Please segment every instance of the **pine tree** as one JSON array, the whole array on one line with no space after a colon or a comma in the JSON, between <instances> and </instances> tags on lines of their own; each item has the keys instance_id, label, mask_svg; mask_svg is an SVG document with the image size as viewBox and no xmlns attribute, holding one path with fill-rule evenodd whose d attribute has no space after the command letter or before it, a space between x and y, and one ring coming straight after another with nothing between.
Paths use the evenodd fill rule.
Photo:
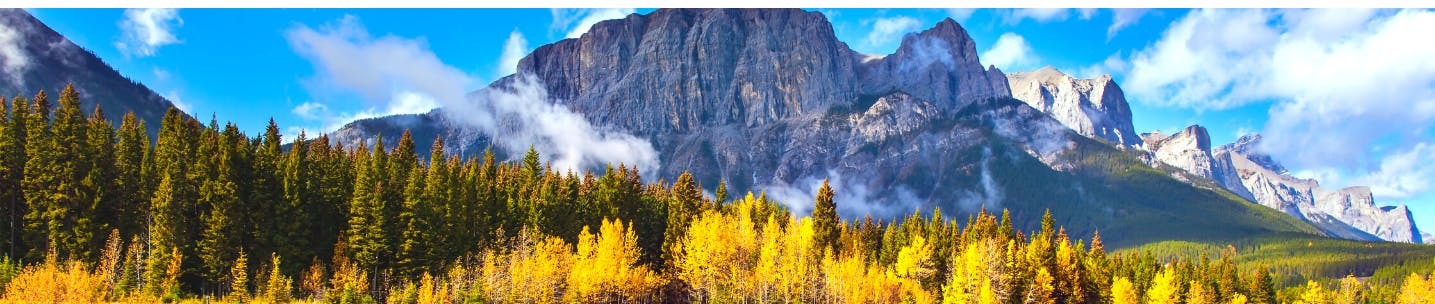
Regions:
<instances>
[{"instance_id":1,"label":"pine tree","mask_svg":"<svg viewBox=\"0 0 1435 304\"><path fill-rule=\"evenodd\" d=\"M8 108L0 111L0 138L0 209L0 217L3 217L0 229L0 249L7 257L18 258L27 250L22 244L21 238L25 222L23 218L27 210L21 187L26 163L26 141L27 137L26 124L28 113L28 101L21 97L17 96L11 100ZM4 103L4 99L0 99L0 104Z\"/></svg>"},{"instance_id":2,"label":"pine tree","mask_svg":"<svg viewBox=\"0 0 1435 304\"><path fill-rule=\"evenodd\" d=\"M354 164L356 172L349 221L349 228L345 238L349 247L347 251L352 255L352 259L360 269L376 270L383 255L388 251L385 240L383 208L379 188L381 184L377 177L378 171L383 170L381 157L382 152L382 143L378 142L371 153L365 152L358 153ZM359 146L360 151L365 151L362 141Z\"/></svg>"},{"instance_id":3,"label":"pine tree","mask_svg":"<svg viewBox=\"0 0 1435 304\"><path fill-rule=\"evenodd\" d=\"M87 171L80 182L83 194L75 230L81 235L78 243L87 249L81 250L88 259L100 258L94 248L101 248L104 241L99 237L117 228L119 209L119 193L115 191L117 187L114 150L115 146L115 132L111 124L105 116L100 106L96 105L94 112L87 118L85 151L83 163Z\"/></svg>"},{"instance_id":4,"label":"pine tree","mask_svg":"<svg viewBox=\"0 0 1435 304\"><path fill-rule=\"evenodd\" d=\"M205 266L207 278L213 283L222 283L230 276L242 247L241 239L245 232L239 219L243 216L240 201L237 194L237 185L233 180L234 168L230 167L235 153L233 145L222 141L212 129L201 151L213 151L214 154L201 153L201 158L211 158L207 165L215 166L212 177L202 182L199 193L199 205L208 211L202 215L203 232L199 242L199 255Z\"/></svg>"},{"instance_id":5,"label":"pine tree","mask_svg":"<svg viewBox=\"0 0 1435 304\"><path fill-rule=\"evenodd\" d=\"M25 260L42 260L49 248L58 245L50 243L48 215L50 207L55 204L53 190L57 173L53 172L52 163L56 158L57 149L55 148L50 126L51 107L46 93L42 90L32 99L25 120L26 131L25 148L26 159L21 186L26 203L26 212L24 216L23 241L29 249L25 256Z\"/></svg>"},{"instance_id":6,"label":"pine tree","mask_svg":"<svg viewBox=\"0 0 1435 304\"><path fill-rule=\"evenodd\" d=\"M670 260L675 254L674 250L678 250L680 240L686 233L686 228L692 220L702 213L704 204L701 189L691 173L684 171L672 186L667 209L667 226L664 235L664 260Z\"/></svg>"},{"instance_id":7,"label":"pine tree","mask_svg":"<svg viewBox=\"0 0 1435 304\"><path fill-rule=\"evenodd\" d=\"M424 272L429 267L432 242L432 228L429 214L431 206L427 202L424 194L426 173L423 167L416 167L410 172L408 182L405 188L405 200L398 221L403 225L402 235L396 256L396 268L399 273L411 278L416 277Z\"/></svg>"},{"instance_id":8,"label":"pine tree","mask_svg":"<svg viewBox=\"0 0 1435 304\"><path fill-rule=\"evenodd\" d=\"M190 160L193 160L190 143L194 141L189 125L177 109L170 107L162 123L155 151L155 163L164 165L159 171L160 182L150 202L150 211L149 246L151 250L148 270L165 269L171 259L184 260L184 255L193 254L194 237L198 231L193 231L193 224L190 211L194 208L197 195L188 173ZM166 275L161 271L147 271L148 275ZM156 278L145 282L158 282ZM179 269L182 275L185 269Z\"/></svg>"},{"instance_id":9,"label":"pine tree","mask_svg":"<svg viewBox=\"0 0 1435 304\"><path fill-rule=\"evenodd\" d=\"M1269 304L1276 303L1274 282L1270 275L1268 270L1262 265L1255 273L1253 278L1250 281L1250 287L1248 287L1248 299L1251 304Z\"/></svg>"},{"instance_id":10,"label":"pine tree","mask_svg":"<svg viewBox=\"0 0 1435 304\"><path fill-rule=\"evenodd\" d=\"M828 180L824 179L823 183L819 189L814 204L814 210L811 217L814 219L815 233L814 243L818 251L828 250L835 254L837 249L837 242L840 235L842 222L836 211L836 205L833 200L834 194L829 184Z\"/></svg>"},{"instance_id":11,"label":"pine tree","mask_svg":"<svg viewBox=\"0 0 1435 304\"><path fill-rule=\"evenodd\" d=\"M123 117L117 135L114 151L114 187L113 192L115 196L114 204L108 208L114 215L113 227L121 231L122 236L127 237L140 233L143 228L143 215L146 214L150 195L149 189L144 185L145 156L149 150L150 142L148 134L144 127L144 122L137 119L134 112L128 112Z\"/></svg>"},{"instance_id":12,"label":"pine tree","mask_svg":"<svg viewBox=\"0 0 1435 304\"><path fill-rule=\"evenodd\" d=\"M254 256L271 256L281 244L277 232L281 230L280 216L283 210L279 208L283 203L283 181L279 170L283 157L281 149L282 137L278 127L271 117L263 135L258 140L249 175L247 204L254 207L247 214L247 222L250 227L249 238L254 244L249 253ZM255 269L260 269L256 263L249 266Z\"/></svg>"}]
</instances>

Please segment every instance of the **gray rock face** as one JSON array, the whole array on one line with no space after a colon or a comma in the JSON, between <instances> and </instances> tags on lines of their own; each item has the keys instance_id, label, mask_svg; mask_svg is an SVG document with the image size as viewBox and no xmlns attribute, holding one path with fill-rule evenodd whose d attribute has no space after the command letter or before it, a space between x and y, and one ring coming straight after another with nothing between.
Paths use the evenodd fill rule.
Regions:
<instances>
[{"instance_id":1,"label":"gray rock face","mask_svg":"<svg viewBox=\"0 0 1435 304\"><path fill-rule=\"evenodd\" d=\"M1153 153L1155 160L1181 169L1197 177L1210 178L1214 176L1212 172L1213 161L1209 136L1205 128L1197 125L1192 125L1175 134L1165 136L1158 133L1150 133L1142 137L1144 149ZM1178 175L1177 179L1185 179Z\"/></svg>"},{"instance_id":2,"label":"gray rock face","mask_svg":"<svg viewBox=\"0 0 1435 304\"><path fill-rule=\"evenodd\" d=\"M1103 139L1119 145L1133 146L1141 143L1132 125L1132 113L1121 89L1112 79L1110 75L1104 75L1091 79L1076 79L1049 66L1035 71L1006 74L1013 97L1024 102L1033 107L1046 113L1078 133L1089 137Z\"/></svg>"},{"instance_id":3,"label":"gray rock face","mask_svg":"<svg viewBox=\"0 0 1435 304\"><path fill-rule=\"evenodd\" d=\"M1315 180L1295 178L1287 173L1286 169L1268 155L1259 152L1260 136L1254 134L1241 137L1235 142L1212 150L1208 135L1203 127L1193 125L1176 134L1166 136L1159 133L1143 134L1144 147L1152 155L1151 159L1184 170L1189 176L1178 174L1172 176L1196 184L1207 180L1246 199L1283 212L1313 224L1331 236L1359 240L1380 240L1413 243L1422 243L1422 237L1405 206L1381 207L1376 205L1367 187L1353 187L1337 190L1322 189Z\"/></svg>"},{"instance_id":4,"label":"gray rock face","mask_svg":"<svg viewBox=\"0 0 1435 304\"><path fill-rule=\"evenodd\" d=\"M825 113L832 105L849 105L861 96L879 96L900 91L932 103L945 110L957 109L976 100L1009 96L1004 78L998 70L981 68L974 43L960 26L948 19L921 33L907 36L894 54L875 60L854 52L836 38L829 23L820 13L797 10L725 9L663 9L647 15L631 15L624 19L600 22L580 38L568 39L540 47L519 62L518 72L538 75L554 98L588 117L594 124L620 127L641 136L694 131L704 127L734 125L756 127L795 117Z\"/></svg>"},{"instance_id":5,"label":"gray rock face","mask_svg":"<svg viewBox=\"0 0 1435 304\"><path fill-rule=\"evenodd\" d=\"M1238 194L1243 191L1249 195L1248 199L1304 219L1316 225L1334 236L1351 239L1380 240L1413 243L1423 243L1423 237L1415 224L1409 211L1404 205L1382 207L1376 205L1368 187L1352 187L1336 190L1322 189L1316 180L1296 178L1290 175L1279 163L1257 150L1260 140L1259 135L1246 135L1234 143L1220 147L1217 151L1218 156L1229 160L1235 173L1239 177L1240 185L1225 185Z\"/></svg>"}]
</instances>

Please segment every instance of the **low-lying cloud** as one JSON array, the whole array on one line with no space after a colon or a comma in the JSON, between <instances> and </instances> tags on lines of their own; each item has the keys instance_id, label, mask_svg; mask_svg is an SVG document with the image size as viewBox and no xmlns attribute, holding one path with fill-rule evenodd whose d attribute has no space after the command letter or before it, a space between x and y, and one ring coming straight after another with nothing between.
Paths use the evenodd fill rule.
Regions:
<instances>
[{"instance_id":1,"label":"low-lying cloud","mask_svg":"<svg viewBox=\"0 0 1435 304\"><path fill-rule=\"evenodd\" d=\"M31 60L27 52L21 44L24 43L22 34L19 30L12 28L8 25L0 23L0 67L11 81L18 86L22 85L23 73L28 69Z\"/></svg>"},{"instance_id":2,"label":"low-lying cloud","mask_svg":"<svg viewBox=\"0 0 1435 304\"><path fill-rule=\"evenodd\" d=\"M624 133L600 128L548 97L546 90L536 77L518 75L498 87L485 88L470 94L477 78L443 62L431 51L423 40L388 35L377 37L370 35L354 16L346 16L337 22L316 29L300 25L285 33L293 49L315 66L315 88L359 93L369 103L365 110L354 113L332 113L330 104L315 102L302 103L291 112L302 117L319 117L327 133L355 119L397 114L426 113L435 110L454 126L488 135L496 147L513 156L522 156L532 146L559 170L597 168L607 163L626 163L650 173L658 168L657 153L647 141Z\"/></svg>"}]
</instances>

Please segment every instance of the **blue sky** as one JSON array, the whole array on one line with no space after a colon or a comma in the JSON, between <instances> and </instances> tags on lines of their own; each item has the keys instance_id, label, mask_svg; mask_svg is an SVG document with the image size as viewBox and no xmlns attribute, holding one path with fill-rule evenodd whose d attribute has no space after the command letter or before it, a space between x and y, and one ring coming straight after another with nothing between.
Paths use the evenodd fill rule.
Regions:
<instances>
[{"instance_id":1,"label":"blue sky","mask_svg":"<svg viewBox=\"0 0 1435 304\"><path fill-rule=\"evenodd\" d=\"M1214 144L1226 143L1247 132L1265 133L1269 151L1301 177L1318 177L1326 187L1371 185L1379 204L1408 203L1423 227L1435 227L1435 194L1428 180L1435 178L1435 145L1430 144L1435 123L1435 55L1424 34L1435 25L1435 14L1427 10L1281 10L875 9L812 9L828 15L839 38L861 53L887 54L896 48L903 33L920 31L949 16L962 24L973 37L984 62L1011 72L1052 66L1081 78L1110 73L1126 91L1138 132L1175 131L1193 123L1208 127ZM287 134L329 131L354 118L396 113L422 112L442 103L423 93L428 85L468 92L510 72L515 59L538 46L583 33L594 21L652 9L350 9L184 9L180 10L32 9L31 14L128 75L175 101L200 118L215 115L255 135L272 116ZM373 76L363 72L377 70L403 74L408 66L428 66L439 72L401 77Z\"/></svg>"}]
</instances>

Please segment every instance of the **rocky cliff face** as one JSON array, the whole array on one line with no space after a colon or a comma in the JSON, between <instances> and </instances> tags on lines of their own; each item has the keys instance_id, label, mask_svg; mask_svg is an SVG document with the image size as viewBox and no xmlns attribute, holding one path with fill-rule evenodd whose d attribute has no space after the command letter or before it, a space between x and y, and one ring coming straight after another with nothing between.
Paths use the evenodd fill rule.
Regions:
<instances>
[{"instance_id":1,"label":"rocky cliff face","mask_svg":"<svg viewBox=\"0 0 1435 304\"><path fill-rule=\"evenodd\" d=\"M1176 167L1198 177L1207 178L1212 178L1213 160L1209 135L1204 127L1193 125L1177 133L1167 136L1157 133L1149 133L1142 137L1144 148L1152 153L1156 161ZM1177 179L1184 179L1179 174Z\"/></svg>"},{"instance_id":2,"label":"rocky cliff face","mask_svg":"<svg viewBox=\"0 0 1435 304\"><path fill-rule=\"evenodd\" d=\"M1203 127L1191 126L1176 134L1166 136L1159 133L1143 134L1143 147L1148 151L1154 166L1157 162L1181 169L1174 177L1198 185L1206 181L1253 202L1275 209L1313 224L1329 235L1341 238L1363 240L1381 240L1414 243L1422 243L1422 237L1405 206L1377 207L1367 187L1353 187L1337 190L1322 189L1316 180L1295 178L1287 173L1286 169L1268 155L1259 152L1260 135L1256 134L1243 136L1234 143L1212 149L1208 135Z\"/></svg>"},{"instance_id":3,"label":"rocky cliff face","mask_svg":"<svg viewBox=\"0 0 1435 304\"><path fill-rule=\"evenodd\" d=\"M1078 133L1089 137L1103 139L1118 145L1134 146L1141 143L1132 125L1130 108L1121 89L1112 79L1110 75L1104 75L1091 79L1076 79L1049 66L1035 71L1006 74L1013 97L1026 103L1032 107L1047 113L1064 125Z\"/></svg>"},{"instance_id":4,"label":"rocky cliff face","mask_svg":"<svg viewBox=\"0 0 1435 304\"><path fill-rule=\"evenodd\" d=\"M81 96L84 112L89 113L96 104L101 105L107 117L117 125L125 113L132 111L140 118L146 121L152 136L158 129L160 120L172 103L143 85L124 77L92 53L76 45L35 18L22 9L0 9L0 40L0 44L12 44L17 46L13 52L0 52L0 96L10 97L19 95L32 96L40 90L45 90L52 96L58 96L58 92L67 84L74 84Z\"/></svg>"},{"instance_id":5,"label":"rocky cliff face","mask_svg":"<svg viewBox=\"0 0 1435 304\"><path fill-rule=\"evenodd\" d=\"M542 80L551 96L600 125L620 127L641 136L695 132L708 127L735 125L745 127L757 127L793 118L824 114L832 105L850 107L860 96L877 97L900 91L931 102L943 110L953 110L977 100L1009 96L1004 77L998 70L981 68L974 43L960 26L949 19L922 33L906 36L896 53L877 59L854 52L836 38L829 23L820 13L794 10L712 9L664 9L645 15L632 14L624 19L599 22L585 35L540 47L519 62L518 73L530 73Z\"/></svg>"},{"instance_id":6,"label":"rocky cliff face","mask_svg":"<svg viewBox=\"0 0 1435 304\"><path fill-rule=\"evenodd\" d=\"M1291 175L1278 163L1257 149L1261 137L1253 134L1241 137L1237 142L1217 148L1217 155L1228 160L1240 182L1239 187L1226 186L1234 192L1244 192L1253 201L1308 220L1335 236L1353 239L1380 240L1414 243L1423 243L1423 238L1406 207L1402 205L1385 207L1376 205L1368 187L1352 187L1336 190L1322 189L1316 180L1297 178Z\"/></svg>"}]
</instances>

